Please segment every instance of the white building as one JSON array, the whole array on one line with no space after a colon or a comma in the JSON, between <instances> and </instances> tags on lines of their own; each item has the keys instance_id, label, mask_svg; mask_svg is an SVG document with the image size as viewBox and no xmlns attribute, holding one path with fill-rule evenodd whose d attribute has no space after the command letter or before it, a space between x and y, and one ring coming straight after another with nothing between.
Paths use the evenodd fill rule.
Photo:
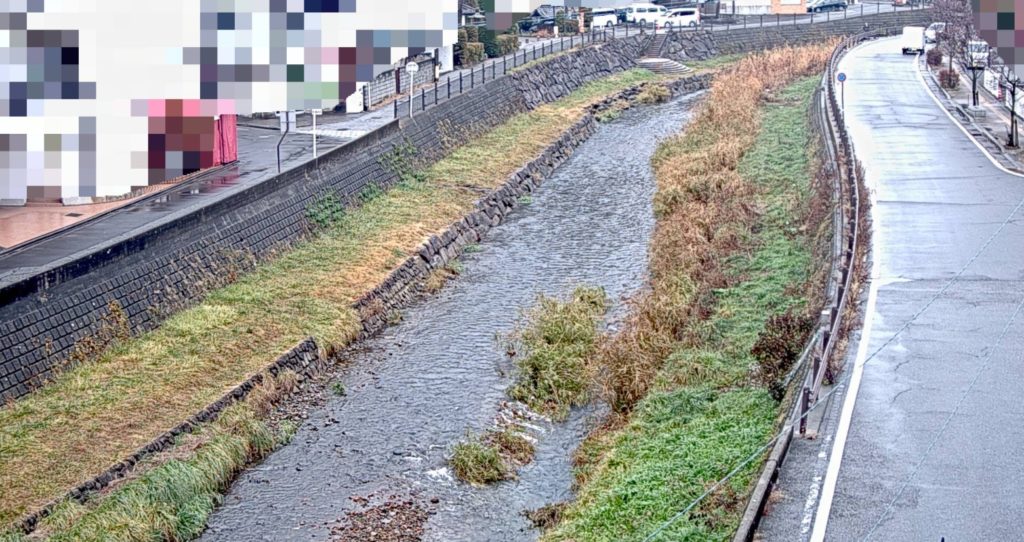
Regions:
<instances>
[{"instance_id":1,"label":"white building","mask_svg":"<svg viewBox=\"0 0 1024 542\"><path fill-rule=\"evenodd\" d=\"M358 93L359 87L402 59L424 51L441 50L441 62L451 64L451 48L457 40L457 0L45 0L3 0L7 17L0 17L0 204L20 204L29 201L91 202L99 198L124 195L134 189L213 165L223 147L221 123L232 115L291 109L330 108Z\"/></svg>"}]
</instances>

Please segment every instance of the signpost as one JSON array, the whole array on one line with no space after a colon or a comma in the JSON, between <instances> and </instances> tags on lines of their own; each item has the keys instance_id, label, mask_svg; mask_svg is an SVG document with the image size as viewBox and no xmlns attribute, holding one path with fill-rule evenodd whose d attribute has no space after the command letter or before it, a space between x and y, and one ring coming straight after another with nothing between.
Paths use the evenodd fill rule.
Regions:
<instances>
[{"instance_id":1,"label":"signpost","mask_svg":"<svg viewBox=\"0 0 1024 542\"><path fill-rule=\"evenodd\" d=\"M405 69L409 76L409 102L410 118L413 118L413 97L415 86L415 74L419 71L419 67L418 63L414 61L410 61L406 66Z\"/></svg>"},{"instance_id":2,"label":"signpost","mask_svg":"<svg viewBox=\"0 0 1024 542\"><path fill-rule=\"evenodd\" d=\"M838 81L840 82L841 90L841 108L845 111L845 82L848 78L844 72L840 72L837 76Z\"/></svg>"},{"instance_id":3,"label":"signpost","mask_svg":"<svg viewBox=\"0 0 1024 542\"><path fill-rule=\"evenodd\" d=\"M318 158L317 147L317 134L316 127L317 117L323 113L323 109L311 109L312 119L313 143L313 150L314 158Z\"/></svg>"}]
</instances>

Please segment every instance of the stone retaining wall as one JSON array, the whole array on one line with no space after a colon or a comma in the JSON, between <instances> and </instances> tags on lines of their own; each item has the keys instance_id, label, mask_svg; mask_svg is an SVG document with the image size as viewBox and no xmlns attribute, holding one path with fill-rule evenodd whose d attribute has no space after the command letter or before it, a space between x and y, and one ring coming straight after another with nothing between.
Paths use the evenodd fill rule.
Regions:
<instances>
[{"instance_id":1,"label":"stone retaining wall","mask_svg":"<svg viewBox=\"0 0 1024 542\"><path fill-rule=\"evenodd\" d=\"M761 28L738 28L721 31L686 31L670 33L661 52L662 57L680 61L705 60L715 55L742 53L788 45L798 45L823 41L832 37L843 37L865 32L865 24L870 29L915 25L922 26L931 22L933 15L929 9L886 13L808 24L769 26ZM831 14L837 18L842 15Z\"/></svg>"},{"instance_id":2,"label":"stone retaining wall","mask_svg":"<svg viewBox=\"0 0 1024 542\"><path fill-rule=\"evenodd\" d=\"M267 181L237 190L228 190L202 210L170 219L137 236L109 243L83 258L54 265L51 269L0 285L0 400L22 397L67 363L93 356L119 330L110 330L112 320L134 335L153 328L171 314L196 304L212 289L222 286L308 235L311 228L306 218L307 208L329 193L354 206L360 193L370 186L386 188L399 181L399 174L386 164L385 156L410 143L418 149L418 166L429 165L472 137L510 118L579 88L583 83L633 66L632 56L639 50L639 37L580 50L489 82L412 118L395 121L321 157L319 162L304 164Z\"/></svg>"}]
</instances>

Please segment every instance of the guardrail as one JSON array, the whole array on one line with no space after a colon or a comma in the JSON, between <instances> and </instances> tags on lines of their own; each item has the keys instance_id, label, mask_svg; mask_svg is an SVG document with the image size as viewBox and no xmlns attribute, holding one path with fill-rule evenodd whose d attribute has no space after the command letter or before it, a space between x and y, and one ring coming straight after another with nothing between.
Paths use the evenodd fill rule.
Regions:
<instances>
[{"instance_id":1,"label":"guardrail","mask_svg":"<svg viewBox=\"0 0 1024 542\"><path fill-rule=\"evenodd\" d=\"M899 32L899 28L879 30L856 35L842 41L831 55L820 87L814 97L815 113L812 117L815 130L823 137L826 166L835 174L833 223L834 227L831 270L826 288L826 302L817 326L800 357L785 381L787 390L794 379L803 378L790 416L775 439L767 461L756 484L733 542L747 542L751 541L781 465L795 434L806 434L808 415L815 406L825 379L830 374L831 361L845 324L844 318L854 277L857 272L858 245L861 240L861 181L859 167L846 125L836 86L839 62L848 50L863 41Z\"/></svg>"}]
</instances>

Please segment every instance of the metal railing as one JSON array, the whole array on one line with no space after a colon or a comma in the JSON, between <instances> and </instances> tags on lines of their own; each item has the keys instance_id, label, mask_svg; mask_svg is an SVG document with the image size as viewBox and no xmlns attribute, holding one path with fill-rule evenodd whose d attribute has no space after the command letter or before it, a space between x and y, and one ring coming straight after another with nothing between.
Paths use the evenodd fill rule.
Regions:
<instances>
[{"instance_id":1,"label":"metal railing","mask_svg":"<svg viewBox=\"0 0 1024 542\"><path fill-rule=\"evenodd\" d=\"M865 40L891 34L891 28L856 35L841 42L830 58L823 80L823 89L815 98L820 100L819 115L816 123L822 133L829 162L833 164L840 180L835 187L836 204L833 216L834 228L832 267L826 293L826 302L808 353L810 363L797 399L797 407L794 413L798 421L800 435L806 433L807 415L817 402L826 376L830 374L831 362L844 325L844 314L849 303L850 291L855 273L861 215L861 183L859 167L846 125L842 107L836 86L839 62L848 49Z\"/></svg>"},{"instance_id":2,"label":"metal railing","mask_svg":"<svg viewBox=\"0 0 1024 542\"><path fill-rule=\"evenodd\" d=\"M531 47L526 47L503 57L485 61L475 66L452 72L442 76L432 84L412 90L411 95L395 100L393 104L394 118L407 117L423 112L432 107L505 75L516 68L558 53L594 43L606 42L612 39L631 37L646 33L644 29L631 28L627 26L598 29L583 33L543 41Z\"/></svg>"}]
</instances>

